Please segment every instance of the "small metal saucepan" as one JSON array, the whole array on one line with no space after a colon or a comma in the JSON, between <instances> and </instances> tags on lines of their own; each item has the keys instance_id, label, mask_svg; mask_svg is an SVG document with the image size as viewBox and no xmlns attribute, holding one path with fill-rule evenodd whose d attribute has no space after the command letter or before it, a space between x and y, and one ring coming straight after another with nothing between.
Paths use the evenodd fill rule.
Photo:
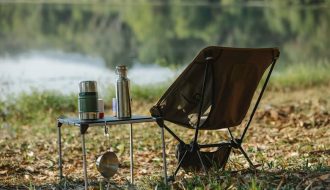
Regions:
<instances>
[{"instance_id":1,"label":"small metal saucepan","mask_svg":"<svg viewBox=\"0 0 330 190\"><path fill-rule=\"evenodd\" d=\"M101 175L107 179L111 178L117 171L119 167L119 162L118 158L115 153L111 151L108 151L106 152L100 156L98 158L96 161L97 170L101 173Z\"/></svg>"}]
</instances>

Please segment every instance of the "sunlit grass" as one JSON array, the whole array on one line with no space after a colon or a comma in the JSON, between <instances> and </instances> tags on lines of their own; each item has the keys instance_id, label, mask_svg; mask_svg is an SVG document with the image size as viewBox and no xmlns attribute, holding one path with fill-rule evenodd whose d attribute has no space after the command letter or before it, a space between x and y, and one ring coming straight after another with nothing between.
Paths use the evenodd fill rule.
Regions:
<instances>
[{"instance_id":1,"label":"sunlit grass","mask_svg":"<svg viewBox=\"0 0 330 190\"><path fill-rule=\"evenodd\" d=\"M270 86L278 88L302 88L320 85L329 84L330 82L330 73L329 75L330 68L330 64L326 61L322 61L324 62L310 63L292 64L278 70L275 70L272 76Z\"/></svg>"},{"instance_id":2,"label":"sunlit grass","mask_svg":"<svg viewBox=\"0 0 330 190\"><path fill-rule=\"evenodd\" d=\"M159 99L170 85L171 84L166 83L162 83L162 84L155 85L141 86L133 86L132 91L131 93L133 97L132 98L136 97L136 99L141 100L147 101L151 101Z\"/></svg>"},{"instance_id":3,"label":"sunlit grass","mask_svg":"<svg viewBox=\"0 0 330 190\"><path fill-rule=\"evenodd\" d=\"M168 82L162 82L164 83L155 84L139 85L135 84L131 84L130 89L130 93L132 101L154 101L161 97L161 96L170 85L170 83ZM104 98L107 102L111 102L111 99L115 97L116 97L115 92L115 87L111 86L112 87L109 87L105 90L108 92Z\"/></svg>"},{"instance_id":4,"label":"sunlit grass","mask_svg":"<svg viewBox=\"0 0 330 190\"><path fill-rule=\"evenodd\" d=\"M77 109L77 94L72 94L66 95L62 94L57 91L43 91L35 90L30 93L22 93L18 95L7 97L7 100L0 100L0 122L10 118L14 118L20 122L18 123L29 123L32 121L46 119L45 115L61 115L68 112L75 112ZM330 83L330 64L326 62L310 64L293 64L283 68L274 71L269 84L270 89L295 89L313 87L320 85L326 85ZM139 85L131 85L131 97L133 101L141 102L156 102L162 95L170 85L170 82L165 83L141 86ZM108 94L104 97L106 108L111 109L111 100L115 95L115 89L112 87L107 90Z\"/></svg>"},{"instance_id":5,"label":"sunlit grass","mask_svg":"<svg viewBox=\"0 0 330 190\"><path fill-rule=\"evenodd\" d=\"M49 115L61 115L67 112L73 112L77 110L77 96L73 95L64 95L55 91L41 91L35 90L30 93L22 93L18 95L14 96L7 97L7 101L1 100L0 103L0 121L4 122L13 119L17 121L15 123L23 124L27 124L36 121L42 121L47 120Z\"/></svg>"}]
</instances>

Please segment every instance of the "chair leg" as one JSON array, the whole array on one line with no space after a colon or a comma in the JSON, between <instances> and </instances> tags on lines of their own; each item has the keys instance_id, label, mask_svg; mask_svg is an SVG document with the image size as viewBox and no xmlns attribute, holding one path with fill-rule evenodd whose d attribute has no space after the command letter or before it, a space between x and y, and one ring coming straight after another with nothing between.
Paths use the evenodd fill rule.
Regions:
<instances>
[{"instance_id":1,"label":"chair leg","mask_svg":"<svg viewBox=\"0 0 330 190\"><path fill-rule=\"evenodd\" d=\"M225 168L229 159L231 154L230 154L232 150L231 149L227 157L226 158L224 163L222 167L221 168L222 171L225 171Z\"/></svg>"},{"instance_id":2,"label":"chair leg","mask_svg":"<svg viewBox=\"0 0 330 190\"><path fill-rule=\"evenodd\" d=\"M197 154L200 161L202 165L204 171L207 176L208 173L205 166L201 157L200 152L201 151L197 150Z\"/></svg>"},{"instance_id":3,"label":"chair leg","mask_svg":"<svg viewBox=\"0 0 330 190\"><path fill-rule=\"evenodd\" d=\"M165 185L168 185L167 176L167 165L166 158L165 143L164 133L164 129L162 126L161 130L162 146L163 163L164 175L164 181Z\"/></svg>"},{"instance_id":4,"label":"chair leg","mask_svg":"<svg viewBox=\"0 0 330 190\"><path fill-rule=\"evenodd\" d=\"M174 181L174 179L177 174L177 173L179 170L182 164L184 158L186 157L188 150L186 150L183 156L180 160L178 165L175 171L172 176L172 180Z\"/></svg>"},{"instance_id":5,"label":"chair leg","mask_svg":"<svg viewBox=\"0 0 330 190\"><path fill-rule=\"evenodd\" d=\"M238 147L246 159L249 163L251 167L255 170L256 169L254 165L250 159L247 154L241 146Z\"/></svg>"}]
</instances>

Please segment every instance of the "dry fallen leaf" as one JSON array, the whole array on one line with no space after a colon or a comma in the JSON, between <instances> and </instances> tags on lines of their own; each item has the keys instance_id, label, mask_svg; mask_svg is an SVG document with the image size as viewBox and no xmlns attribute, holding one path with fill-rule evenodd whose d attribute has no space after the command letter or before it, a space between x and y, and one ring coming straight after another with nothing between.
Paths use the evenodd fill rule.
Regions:
<instances>
[{"instance_id":1,"label":"dry fallen leaf","mask_svg":"<svg viewBox=\"0 0 330 190\"><path fill-rule=\"evenodd\" d=\"M36 169L31 166L27 166L26 169L26 170L30 172L34 172L35 170Z\"/></svg>"},{"instance_id":2,"label":"dry fallen leaf","mask_svg":"<svg viewBox=\"0 0 330 190\"><path fill-rule=\"evenodd\" d=\"M318 178L327 183L330 183L330 174L324 174L326 175L322 175L318 177Z\"/></svg>"}]
</instances>

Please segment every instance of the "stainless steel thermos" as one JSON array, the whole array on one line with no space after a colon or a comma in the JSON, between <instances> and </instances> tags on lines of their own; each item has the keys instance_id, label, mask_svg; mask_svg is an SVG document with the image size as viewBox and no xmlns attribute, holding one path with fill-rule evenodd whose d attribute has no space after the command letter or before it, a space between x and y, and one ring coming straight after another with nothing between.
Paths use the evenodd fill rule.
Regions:
<instances>
[{"instance_id":1,"label":"stainless steel thermos","mask_svg":"<svg viewBox=\"0 0 330 190\"><path fill-rule=\"evenodd\" d=\"M79 90L80 90L78 98L78 102L79 118L83 120L96 119L98 119L98 101L97 82L95 81L83 81L79 83Z\"/></svg>"},{"instance_id":2,"label":"stainless steel thermos","mask_svg":"<svg viewBox=\"0 0 330 190\"><path fill-rule=\"evenodd\" d=\"M117 106L116 105L117 112L117 117L120 118L130 118L131 116L131 110L129 86L129 80L127 77L127 67L123 65L119 65L121 66L116 66L117 81L116 82L116 94Z\"/></svg>"}]
</instances>

